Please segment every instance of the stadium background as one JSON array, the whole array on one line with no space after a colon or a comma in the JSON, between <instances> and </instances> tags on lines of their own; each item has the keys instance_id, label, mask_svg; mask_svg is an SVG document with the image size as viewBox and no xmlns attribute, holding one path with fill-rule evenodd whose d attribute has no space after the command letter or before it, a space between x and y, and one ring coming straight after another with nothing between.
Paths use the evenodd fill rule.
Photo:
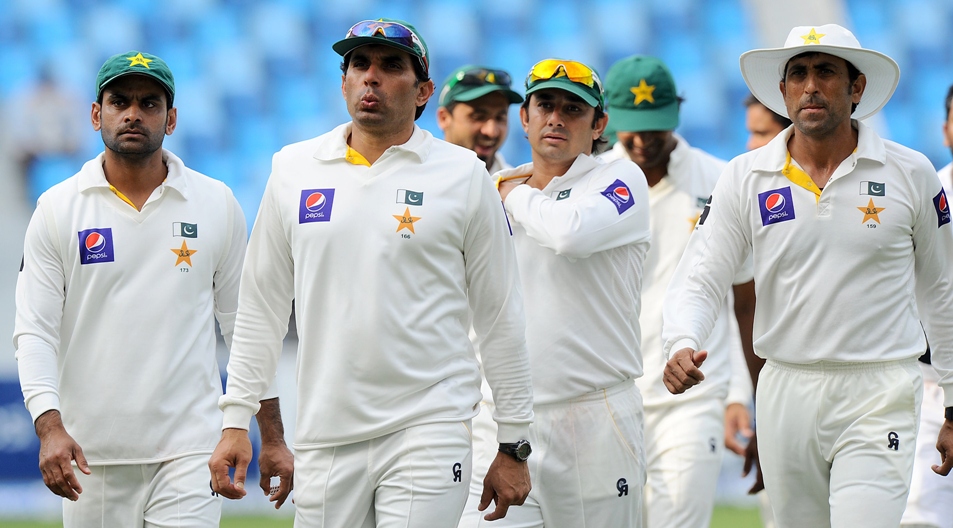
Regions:
<instances>
[{"instance_id":1,"label":"stadium background","mask_svg":"<svg viewBox=\"0 0 953 528\"><path fill-rule=\"evenodd\" d=\"M873 123L882 135L925 153L937 168L949 162L950 152L942 145L943 98L953 79L953 51L947 39L953 25L953 0L802 0L789 6L770 0L363 0L323 2L307 0L112 0L0 0L0 203L4 251L0 252L0 337L13 335L14 289L24 232L36 197L42 190L76 172L83 162L103 150L100 137L87 125L96 72L107 56L137 48L164 57L176 77L179 128L164 144L192 167L232 186L251 227L270 168L271 155L282 145L317 135L348 119L340 94L340 58L329 48L355 21L383 16L410 20L421 31L431 50L431 74L438 85L453 68L469 62L507 69L519 86L530 66L542 57L559 57L583 61L604 74L614 61L635 53L659 56L670 66L684 100L678 132L692 144L726 159L743 152L746 138L742 101L748 93L737 66L740 53L757 47L780 46L791 26L837 22L849 27L865 46L887 53L900 63L902 75L896 94ZM0 522L17 517L57 518L59 503L42 485L35 465L38 445L20 395L12 343L0 338ZM59 116L82 123L75 152L41 155L25 169L17 161L27 128L38 125L23 103L35 92L44 71L77 104L58 107ZM289 338L280 370L283 409L289 436L293 430L293 338ZM747 484L736 478L738 459L728 458L719 493L721 504L753 505L742 493ZM529 161L529 150L513 108L509 139L501 151L512 164ZM267 502L255 495L226 506L231 515L269 514ZM433 100L417 124L439 136Z\"/></svg>"}]
</instances>

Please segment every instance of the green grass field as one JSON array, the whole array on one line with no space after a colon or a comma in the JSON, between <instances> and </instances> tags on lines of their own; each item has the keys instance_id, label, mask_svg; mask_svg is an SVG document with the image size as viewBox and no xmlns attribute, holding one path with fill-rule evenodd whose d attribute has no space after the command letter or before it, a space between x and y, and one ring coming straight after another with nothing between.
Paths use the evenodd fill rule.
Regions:
<instances>
[{"instance_id":1,"label":"green grass field","mask_svg":"<svg viewBox=\"0 0 953 528\"><path fill-rule=\"evenodd\" d=\"M762 526L758 512L754 509L739 509L727 507L716 507L710 528L761 528ZM293 524L292 518L278 519L270 517L229 517L222 520L221 528L291 528ZM58 522L44 522L5 520L0 520L0 524L5 528L61 528L62 524Z\"/></svg>"}]
</instances>

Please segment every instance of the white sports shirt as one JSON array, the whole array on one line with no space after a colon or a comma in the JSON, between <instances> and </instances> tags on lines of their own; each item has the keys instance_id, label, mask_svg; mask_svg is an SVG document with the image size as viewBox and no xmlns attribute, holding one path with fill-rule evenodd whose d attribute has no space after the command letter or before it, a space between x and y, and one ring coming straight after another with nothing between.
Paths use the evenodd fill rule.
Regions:
<instances>
[{"instance_id":1,"label":"white sports shirt","mask_svg":"<svg viewBox=\"0 0 953 528\"><path fill-rule=\"evenodd\" d=\"M949 192L953 192L953 163L950 163L937 171L938 177L945 190Z\"/></svg>"},{"instance_id":2,"label":"white sports shirt","mask_svg":"<svg viewBox=\"0 0 953 528\"><path fill-rule=\"evenodd\" d=\"M521 278L526 297L527 345L530 357L535 403L544 404L563 401L615 385L642 375L639 327L638 323L643 260L650 241L647 186L643 175L637 165L627 161L604 162L582 153L564 175L555 178L542 190L521 184L510 192L505 201L506 210L511 215ZM532 163L497 173L503 178L533 174Z\"/></svg>"},{"instance_id":3,"label":"white sports shirt","mask_svg":"<svg viewBox=\"0 0 953 528\"><path fill-rule=\"evenodd\" d=\"M710 208L696 228L665 300L663 335L666 353L688 347L697 349L713 327L715 301L724 295L735 271L752 249L758 302L754 324L754 348L759 357L793 363L814 363L819 361L872 362L919 357L925 350L924 328L933 349L933 363L941 375L947 406L953 406L953 326L948 315L953 312L953 269L949 266L953 245L948 201L932 166L922 154L881 138L862 122L852 122L858 133L858 148L842 162L820 194L795 183L782 172L787 158L787 142L794 128L780 134L766 146L732 159L715 189Z\"/></svg>"},{"instance_id":4,"label":"white sports shirt","mask_svg":"<svg viewBox=\"0 0 953 528\"><path fill-rule=\"evenodd\" d=\"M437 139L417 126L407 144L392 146L370 167L348 161L349 122L320 137L287 146L276 155L246 256L226 393L221 400L225 427L246 428L269 379L273 379L294 298L298 328L296 449L314 449L364 441L419 424L468 420L478 412L481 376L468 335L468 303L473 312L473 324L480 337L485 373L495 393L500 442L514 442L526 437L532 417L532 389L525 346L522 299L510 230L498 195L488 177L485 164L470 151Z\"/></svg>"},{"instance_id":5,"label":"white sports shirt","mask_svg":"<svg viewBox=\"0 0 953 528\"><path fill-rule=\"evenodd\" d=\"M192 454L211 453L220 437L221 414L215 406L222 391L217 361L213 311L227 340L232 334L246 234L244 216L230 190L222 183L190 170L169 151L162 151L169 175L138 212L112 192L103 172L104 154L86 163L79 173L42 194L25 236L23 267L17 283L17 312L14 339L22 389L27 407L34 419L48 410L59 409L66 429L80 445L91 465L150 463Z\"/></svg>"},{"instance_id":6,"label":"white sports shirt","mask_svg":"<svg viewBox=\"0 0 953 528\"><path fill-rule=\"evenodd\" d=\"M702 348L710 352L705 365L706 382L680 396L671 394L662 382L666 360L662 346L662 307L666 292L677 265L684 252L696 222L700 216L726 162L690 145L676 133L676 148L671 152L666 177L648 190L653 244L645 258L641 317L642 351L644 374L637 382L646 408L680 404L694 400L715 398L732 403L749 404L752 396L751 382L745 362L737 323L731 305L731 292L723 299L714 328ZM601 155L605 159L631 159L622 144L618 141L612 149ZM733 282L740 283L751 281L749 265Z\"/></svg>"}]
</instances>

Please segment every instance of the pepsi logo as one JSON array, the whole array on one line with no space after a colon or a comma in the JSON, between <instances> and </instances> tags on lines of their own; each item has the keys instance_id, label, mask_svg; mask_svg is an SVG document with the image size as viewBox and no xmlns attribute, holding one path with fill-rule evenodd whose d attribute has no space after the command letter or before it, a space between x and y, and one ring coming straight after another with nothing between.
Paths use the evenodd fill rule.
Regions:
<instances>
[{"instance_id":1,"label":"pepsi logo","mask_svg":"<svg viewBox=\"0 0 953 528\"><path fill-rule=\"evenodd\" d=\"M315 212L319 211L324 208L325 204L327 203L327 199L323 192L316 191L307 196L305 202L305 206L307 210L311 212Z\"/></svg>"},{"instance_id":2,"label":"pepsi logo","mask_svg":"<svg viewBox=\"0 0 953 528\"><path fill-rule=\"evenodd\" d=\"M625 186L621 186L614 189L613 192L616 197L624 203L629 201L630 197L629 191Z\"/></svg>"},{"instance_id":3,"label":"pepsi logo","mask_svg":"<svg viewBox=\"0 0 953 528\"><path fill-rule=\"evenodd\" d=\"M779 211L783 209L786 202L785 197L781 194L776 192L769 195L765 200L765 206L770 212L774 213Z\"/></svg>"},{"instance_id":4,"label":"pepsi logo","mask_svg":"<svg viewBox=\"0 0 953 528\"><path fill-rule=\"evenodd\" d=\"M945 193L941 193L938 205L940 212L945 213L949 213L949 207Z\"/></svg>"},{"instance_id":5,"label":"pepsi logo","mask_svg":"<svg viewBox=\"0 0 953 528\"><path fill-rule=\"evenodd\" d=\"M87 234L85 241L85 246L87 250L93 253L100 253L106 248L106 237L100 233L95 231Z\"/></svg>"}]
</instances>

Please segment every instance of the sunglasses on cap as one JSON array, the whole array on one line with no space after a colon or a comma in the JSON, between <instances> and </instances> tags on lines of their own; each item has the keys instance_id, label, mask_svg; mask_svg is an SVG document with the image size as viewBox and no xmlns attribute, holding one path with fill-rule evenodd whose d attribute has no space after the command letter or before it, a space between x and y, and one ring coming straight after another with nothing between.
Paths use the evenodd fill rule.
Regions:
<instances>
[{"instance_id":1,"label":"sunglasses on cap","mask_svg":"<svg viewBox=\"0 0 953 528\"><path fill-rule=\"evenodd\" d=\"M590 68L580 62L556 59L546 59L533 66L526 80L527 87L539 81L551 79L555 77L564 76L573 82L583 84L591 88L595 88L602 92L602 84L597 74Z\"/></svg>"},{"instance_id":2,"label":"sunglasses on cap","mask_svg":"<svg viewBox=\"0 0 953 528\"><path fill-rule=\"evenodd\" d=\"M481 68L476 68L459 73L447 83L447 88L452 88L458 84L466 86L474 86L495 85L509 87L511 83L511 77L507 72L500 70Z\"/></svg>"},{"instance_id":3,"label":"sunglasses on cap","mask_svg":"<svg viewBox=\"0 0 953 528\"><path fill-rule=\"evenodd\" d=\"M344 39L360 37L382 37L391 42L405 47L415 51L423 62L427 63L426 51L419 38L413 30L400 23L377 20L366 20L357 23L350 28Z\"/></svg>"}]
</instances>

